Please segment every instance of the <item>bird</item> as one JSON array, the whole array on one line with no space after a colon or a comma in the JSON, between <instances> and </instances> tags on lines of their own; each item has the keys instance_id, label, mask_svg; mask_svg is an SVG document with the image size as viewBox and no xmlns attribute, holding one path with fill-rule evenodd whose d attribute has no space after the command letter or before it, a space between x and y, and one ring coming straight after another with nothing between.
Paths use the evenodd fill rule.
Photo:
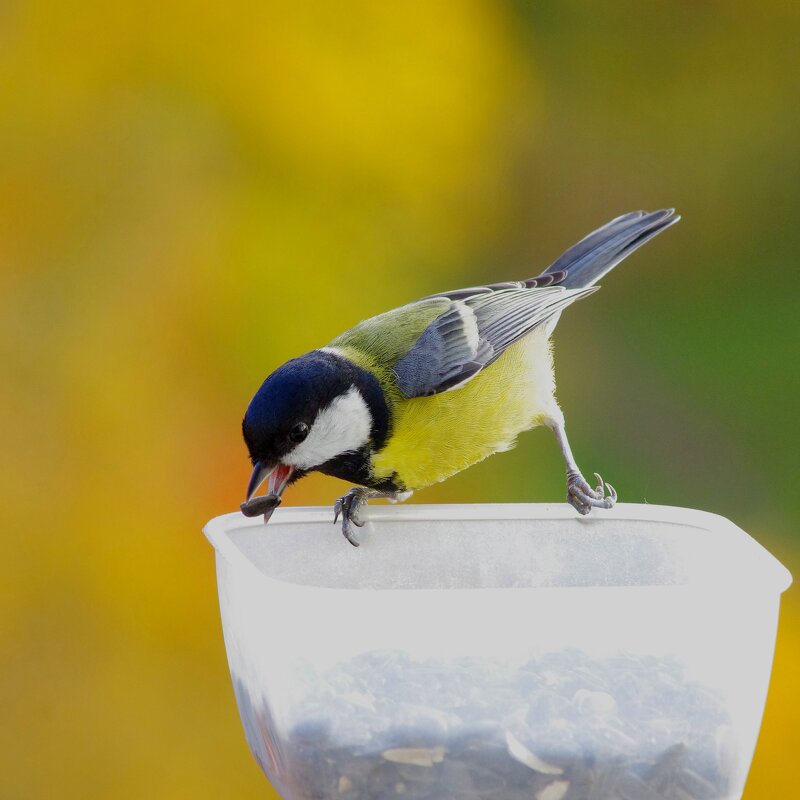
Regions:
<instances>
[{"instance_id":1,"label":"bird","mask_svg":"<svg viewBox=\"0 0 800 800\"><path fill-rule=\"evenodd\" d=\"M287 487L314 470L356 485L334 503L334 524L342 517L342 533L354 547L361 543L356 529L364 525L364 506L373 497L402 502L414 492L446 479L496 453L511 449L520 433L540 425L552 429L566 465L567 502L581 515L615 506L618 492L595 472L596 486L589 485L578 466L567 437L563 413L557 401L550 337L564 309L598 290L597 282L627 256L680 219L673 208L652 212L636 211L619 216L583 238L536 277L438 293L360 322L322 347L288 361L265 378L247 407L241 429L253 467L242 510L245 515L270 517ZM256 495L266 481L268 494Z\"/></svg>"}]
</instances>

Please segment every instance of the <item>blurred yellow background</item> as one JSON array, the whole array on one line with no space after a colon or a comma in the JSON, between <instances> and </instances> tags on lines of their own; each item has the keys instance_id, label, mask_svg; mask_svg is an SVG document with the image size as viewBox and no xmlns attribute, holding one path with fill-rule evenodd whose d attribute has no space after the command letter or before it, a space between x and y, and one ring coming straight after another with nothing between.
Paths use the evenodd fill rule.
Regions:
<instances>
[{"instance_id":1,"label":"blurred yellow background","mask_svg":"<svg viewBox=\"0 0 800 800\"><path fill-rule=\"evenodd\" d=\"M560 396L579 463L613 481L624 501L683 505L721 513L748 530L799 575L800 543L797 537L800 194L800 5L782 0L582 3L472 2L257 4L12 2L0 5L0 315L3 370L2 404L3 544L0 575L0 798L256 798L271 794L246 747L230 687L218 616L212 552L199 530L206 519L239 506L250 471L240 433L242 411L265 375L289 357L320 345L360 319L435 291L535 274L591 229L628 210L676 205L685 219L605 279L603 292L565 314L555 337ZM794 797L800 747L800 604L791 590L784 601L774 680L746 800ZM524 436L518 447L416 497L415 501L558 501L564 494L563 467L553 437L541 431ZM332 479L311 476L288 493L288 504L329 504L346 487Z\"/></svg>"}]
</instances>

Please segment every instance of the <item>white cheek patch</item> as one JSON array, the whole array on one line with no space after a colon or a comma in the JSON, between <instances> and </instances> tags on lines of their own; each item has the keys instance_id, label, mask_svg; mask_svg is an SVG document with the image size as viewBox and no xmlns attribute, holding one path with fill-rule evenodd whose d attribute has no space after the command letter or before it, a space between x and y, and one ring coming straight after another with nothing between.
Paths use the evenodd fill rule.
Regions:
<instances>
[{"instance_id":1,"label":"white cheek patch","mask_svg":"<svg viewBox=\"0 0 800 800\"><path fill-rule=\"evenodd\" d=\"M312 425L308 437L284 457L282 462L300 469L310 469L320 466L335 457L344 453L356 451L368 442L372 425L372 418L366 403L358 390L353 386L348 392L335 398L330 405L320 411Z\"/></svg>"}]
</instances>

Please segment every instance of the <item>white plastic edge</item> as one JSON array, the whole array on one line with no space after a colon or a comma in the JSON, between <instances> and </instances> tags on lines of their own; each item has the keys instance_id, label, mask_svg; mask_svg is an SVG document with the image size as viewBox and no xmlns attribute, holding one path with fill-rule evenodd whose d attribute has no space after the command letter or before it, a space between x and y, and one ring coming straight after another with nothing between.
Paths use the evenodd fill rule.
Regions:
<instances>
[{"instance_id":1,"label":"white plastic edge","mask_svg":"<svg viewBox=\"0 0 800 800\"><path fill-rule=\"evenodd\" d=\"M576 512L565 504L520 503L516 504L416 504L401 506L370 506L368 514L370 521L385 519L423 521L429 520L532 519L569 519L590 527L601 517L576 517ZM791 586L793 578L788 569L765 548L742 529L721 515L694 509L659 505L622 503L602 513L602 521L615 520L664 522L702 529L728 530L732 534L747 537L774 571L775 590L780 594ZM262 517L249 518L237 511L213 518L203 527L203 532L219 556L247 570L255 570L262 579L266 579L230 539L229 532L235 529L264 527ZM271 520L283 524L332 522L332 508L318 507L282 507L275 510Z\"/></svg>"}]
</instances>

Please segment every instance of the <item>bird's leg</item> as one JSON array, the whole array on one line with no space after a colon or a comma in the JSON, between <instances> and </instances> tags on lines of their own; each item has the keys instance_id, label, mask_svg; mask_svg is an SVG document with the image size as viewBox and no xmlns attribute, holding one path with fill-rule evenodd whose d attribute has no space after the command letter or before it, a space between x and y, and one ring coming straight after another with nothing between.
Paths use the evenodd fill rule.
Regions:
<instances>
[{"instance_id":1,"label":"bird's leg","mask_svg":"<svg viewBox=\"0 0 800 800\"><path fill-rule=\"evenodd\" d=\"M592 508L611 509L617 501L617 492L611 484L606 484L598 474L594 473L598 486L593 489L584 478L573 456L567 437L563 417L548 419L546 423L554 432L566 464L567 484L567 501L582 515L588 514Z\"/></svg>"},{"instance_id":2,"label":"bird's leg","mask_svg":"<svg viewBox=\"0 0 800 800\"><path fill-rule=\"evenodd\" d=\"M359 541L352 526L363 527L365 522L360 515L360 511L367 503L370 498L383 498L388 499L392 502L401 502L411 496L412 492L383 492L363 487L353 487L345 495L337 500L334 505L334 525L338 520L339 516L342 515L342 532L346 539L354 546L360 546Z\"/></svg>"}]
</instances>

